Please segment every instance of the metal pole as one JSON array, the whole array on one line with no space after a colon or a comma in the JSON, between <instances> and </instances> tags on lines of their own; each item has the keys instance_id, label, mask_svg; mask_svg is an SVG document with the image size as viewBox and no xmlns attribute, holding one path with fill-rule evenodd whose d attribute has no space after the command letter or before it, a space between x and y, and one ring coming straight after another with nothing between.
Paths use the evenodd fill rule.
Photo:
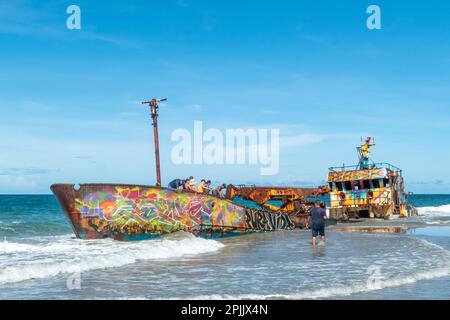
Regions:
<instances>
[{"instance_id":1,"label":"metal pole","mask_svg":"<svg viewBox=\"0 0 450 320\"><path fill-rule=\"evenodd\" d=\"M157 116L158 118L157 110L157 106L156 102L151 107L152 111L152 115L154 132L154 143L155 153L156 173L156 186L161 186L160 162L159 151L159 142L158 129Z\"/></svg>"},{"instance_id":2,"label":"metal pole","mask_svg":"<svg viewBox=\"0 0 450 320\"><path fill-rule=\"evenodd\" d=\"M158 102L166 101L168 99L153 99L149 101L142 102L142 104L147 104L150 106L151 110L151 115L153 123L152 123L154 131L154 144L155 154L156 174L156 186L160 187L161 185L160 161L159 152L159 147L158 124L157 120L158 116Z\"/></svg>"}]
</instances>

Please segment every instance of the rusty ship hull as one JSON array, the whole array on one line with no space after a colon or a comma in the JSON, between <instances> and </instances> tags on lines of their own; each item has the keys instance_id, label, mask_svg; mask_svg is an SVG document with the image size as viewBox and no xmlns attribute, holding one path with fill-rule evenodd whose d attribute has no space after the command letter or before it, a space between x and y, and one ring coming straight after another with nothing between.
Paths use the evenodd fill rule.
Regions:
<instances>
[{"instance_id":1,"label":"rusty ship hull","mask_svg":"<svg viewBox=\"0 0 450 320\"><path fill-rule=\"evenodd\" d=\"M53 184L51 189L69 220L77 238L86 239L112 238L118 240L140 240L153 238L179 231L186 231L202 237L215 237L239 235L262 231L287 230L294 229L295 225L286 213L253 209L236 204L229 200L210 195L153 186L118 184L81 184L78 189L72 184Z\"/></svg>"}]
</instances>

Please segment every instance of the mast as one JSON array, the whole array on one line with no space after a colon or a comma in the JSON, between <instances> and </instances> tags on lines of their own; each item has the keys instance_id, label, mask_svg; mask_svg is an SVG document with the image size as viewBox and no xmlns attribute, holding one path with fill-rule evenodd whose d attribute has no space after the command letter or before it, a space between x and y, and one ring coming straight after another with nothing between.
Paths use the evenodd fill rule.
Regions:
<instances>
[{"instance_id":1,"label":"mast","mask_svg":"<svg viewBox=\"0 0 450 320\"><path fill-rule=\"evenodd\" d=\"M158 128L158 124L157 120L158 116L158 110L159 108L158 103L161 102L168 100L166 98L163 98L159 99L154 99L147 101L142 102L142 104L148 104L150 107L150 114L152 118L153 123L152 123L154 131L154 144L155 154L156 174L156 186L161 186L160 160L159 153L159 145Z\"/></svg>"}]
</instances>

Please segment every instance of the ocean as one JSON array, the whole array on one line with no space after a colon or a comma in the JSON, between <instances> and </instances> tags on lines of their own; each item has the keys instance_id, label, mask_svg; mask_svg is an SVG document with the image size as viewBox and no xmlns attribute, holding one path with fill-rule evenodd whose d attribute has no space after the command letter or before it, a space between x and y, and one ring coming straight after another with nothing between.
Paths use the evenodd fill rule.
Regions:
<instances>
[{"instance_id":1,"label":"ocean","mask_svg":"<svg viewBox=\"0 0 450 320\"><path fill-rule=\"evenodd\" d=\"M410 228L406 234L389 234L346 233L331 227L327 228L327 244L311 247L310 231L302 230L269 232L214 240L197 238L187 233L175 233L156 240L121 242L106 239L88 241L75 238L68 221L52 195L0 195L0 299L298 299L450 299L450 195L415 195L412 200L419 209L420 217L373 222L386 225L404 225Z\"/></svg>"}]
</instances>

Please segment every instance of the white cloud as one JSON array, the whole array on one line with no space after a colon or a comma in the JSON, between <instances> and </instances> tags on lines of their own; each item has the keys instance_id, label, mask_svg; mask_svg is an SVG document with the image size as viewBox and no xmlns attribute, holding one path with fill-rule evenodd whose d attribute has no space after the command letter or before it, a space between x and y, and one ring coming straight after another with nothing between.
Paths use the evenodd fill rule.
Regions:
<instances>
[{"instance_id":1,"label":"white cloud","mask_svg":"<svg viewBox=\"0 0 450 320\"><path fill-rule=\"evenodd\" d=\"M305 133L303 134L296 135L290 136L284 136L280 137L280 143L282 147L286 147L303 146L315 144L323 142L328 137L325 135L315 134L309 133Z\"/></svg>"},{"instance_id":2,"label":"white cloud","mask_svg":"<svg viewBox=\"0 0 450 320\"><path fill-rule=\"evenodd\" d=\"M36 192L38 183L34 180L28 177L18 176L12 176L6 175L4 176L0 175L0 194L11 194L20 192L21 193L32 193Z\"/></svg>"}]
</instances>

